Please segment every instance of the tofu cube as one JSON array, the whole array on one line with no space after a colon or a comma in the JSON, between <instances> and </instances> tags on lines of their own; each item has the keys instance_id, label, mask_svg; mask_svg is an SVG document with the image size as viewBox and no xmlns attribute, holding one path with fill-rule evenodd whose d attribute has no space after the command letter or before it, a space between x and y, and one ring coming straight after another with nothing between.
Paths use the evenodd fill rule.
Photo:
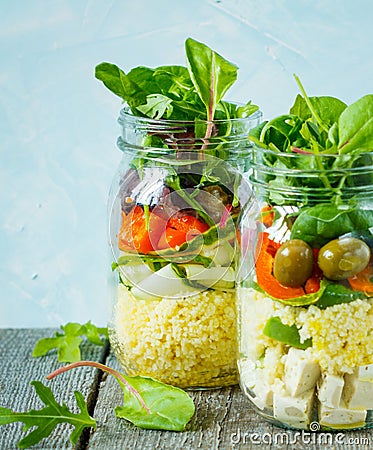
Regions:
<instances>
[{"instance_id":1,"label":"tofu cube","mask_svg":"<svg viewBox=\"0 0 373 450\"><path fill-rule=\"evenodd\" d=\"M265 408L273 408L273 387L268 384L269 383L258 381L254 388L253 387L253 392L256 396L249 396L251 400L258 408L262 410Z\"/></svg>"},{"instance_id":2,"label":"tofu cube","mask_svg":"<svg viewBox=\"0 0 373 450\"><path fill-rule=\"evenodd\" d=\"M359 369L356 369L353 374L345 374L345 384L343 392L343 399L347 406L351 409L373 409L373 382L369 381L361 381L359 378Z\"/></svg>"},{"instance_id":3,"label":"tofu cube","mask_svg":"<svg viewBox=\"0 0 373 450\"><path fill-rule=\"evenodd\" d=\"M285 374L284 378L286 389L291 395L295 397L315 387L317 381L321 375L319 364L315 361L311 359L305 351L291 347L286 357L285 366Z\"/></svg>"},{"instance_id":4,"label":"tofu cube","mask_svg":"<svg viewBox=\"0 0 373 450\"><path fill-rule=\"evenodd\" d=\"M275 418L287 425L302 429L308 429L308 425L312 421L313 415L314 389L310 389L296 397L291 396L285 393L274 393L273 398L273 413Z\"/></svg>"},{"instance_id":5,"label":"tofu cube","mask_svg":"<svg viewBox=\"0 0 373 450\"><path fill-rule=\"evenodd\" d=\"M373 382L373 364L369 364L371 365L367 365L358 367L358 370L357 375L359 380L362 381L368 381Z\"/></svg>"},{"instance_id":6,"label":"tofu cube","mask_svg":"<svg viewBox=\"0 0 373 450\"><path fill-rule=\"evenodd\" d=\"M343 377L338 376L330 374L325 374L320 383L318 387L318 398L320 402L327 407L332 408L337 408L339 407L342 395L344 383Z\"/></svg>"},{"instance_id":7,"label":"tofu cube","mask_svg":"<svg viewBox=\"0 0 373 450\"><path fill-rule=\"evenodd\" d=\"M263 378L262 369L258 369L253 361L247 360L241 360L238 365L240 373L240 383L243 390L249 398L258 408L262 410L265 408L272 408L273 404L273 388Z\"/></svg>"},{"instance_id":8,"label":"tofu cube","mask_svg":"<svg viewBox=\"0 0 373 450\"><path fill-rule=\"evenodd\" d=\"M340 406L337 408L330 408L319 402L319 414L318 421L320 425L335 429L352 428L361 427L365 425L365 423L367 412L366 410L354 410L347 408L342 399Z\"/></svg>"}]
</instances>

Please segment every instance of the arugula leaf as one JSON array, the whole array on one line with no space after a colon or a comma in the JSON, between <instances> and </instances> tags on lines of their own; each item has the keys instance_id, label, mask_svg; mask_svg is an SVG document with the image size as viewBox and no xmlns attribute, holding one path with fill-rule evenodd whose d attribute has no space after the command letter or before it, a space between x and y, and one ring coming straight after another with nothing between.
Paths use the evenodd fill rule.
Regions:
<instances>
[{"instance_id":1,"label":"arugula leaf","mask_svg":"<svg viewBox=\"0 0 373 450\"><path fill-rule=\"evenodd\" d=\"M48 338L43 338L38 341L35 346L32 355L34 357L38 357L46 355L51 350L57 349L58 361L61 362L70 362L79 361L81 358L80 345L83 340L81 336L86 336L89 341L93 344L103 346L105 342L101 339L100 335L108 338L107 328L101 328L94 326L90 321L85 324L73 323L68 323L65 325L60 327L63 332L56 332L54 337Z\"/></svg>"},{"instance_id":2,"label":"arugula leaf","mask_svg":"<svg viewBox=\"0 0 373 450\"><path fill-rule=\"evenodd\" d=\"M115 410L117 417L124 418L140 428L176 431L182 431L195 412L195 407L192 398L183 390L174 386L168 385L149 377L129 377L103 364L92 361L80 361L58 369L47 376L49 380L62 373L78 367L89 366L100 369L114 376L118 382L123 392L124 398L124 406L117 406Z\"/></svg>"},{"instance_id":3,"label":"arugula leaf","mask_svg":"<svg viewBox=\"0 0 373 450\"><path fill-rule=\"evenodd\" d=\"M359 149L362 151L373 150L373 94L363 96L363 97L347 107L342 113L339 118L339 135L340 139L339 146L339 151L342 155L348 153L355 149Z\"/></svg>"},{"instance_id":4,"label":"arugula leaf","mask_svg":"<svg viewBox=\"0 0 373 450\"><path fill-rule=\"evenodd\" d=\"M160 66L154 70L154 77L163 94L168 96L173 95L177 98L182 99L193 87L193 83L191 79L187 68L183 66L178 66Z\"/></svg>"},{"instance_id":5,"label":"arugula leaf","mask_svg":"<svg viewBox=\"0 0 373 450\"><path fill-rule=\"evenodd\" d=\"M158 119L165 115L167 119L171 116L173 109L172 104L172 100L168 97L161 94L152 94L147 96L147 104L138 106L137 109L145 115L149 117L154 119Z\"/></svg>"},{"instance_id":6,"label":"arugula leaf","mask_svg":"<svg viewBox=\"0 0 373 450\"><path fill-rule=\"evenodd\" d=\"M37 381L32 381L31 384L34 388L36 392L45 405L45 407L39 410L31 410L28 412L13 412L11 409L0 407L0 425L9 424L15 422L24 422L24 431L28 431L31 427L37 427L17 443L18 447L24 449L32 446L49 436L58 423L68 423L76 427L69 437L72 444L76 444L79 437L86 427L92 427L96 430L96 421L89 415L86 403L82 395L78 390L74 392L75 398L81 413L71 413L65 403L61 405L57 403L50 388Z\"/></svg>"},{"instance_id":7,"label":"arugula leaf","mask_svg":"<svg viewBox=\"0 0 373 450\"><path fill-rule=\"evenodd\" d=\"M223 97L227 91L237 79L237 66L228 61L204 44L189 38L185 41L185 47L188 64L188 69L195 88L206 108L208 121L214 120L214 115L217 105Z\"/></svg>"}]
</instances>

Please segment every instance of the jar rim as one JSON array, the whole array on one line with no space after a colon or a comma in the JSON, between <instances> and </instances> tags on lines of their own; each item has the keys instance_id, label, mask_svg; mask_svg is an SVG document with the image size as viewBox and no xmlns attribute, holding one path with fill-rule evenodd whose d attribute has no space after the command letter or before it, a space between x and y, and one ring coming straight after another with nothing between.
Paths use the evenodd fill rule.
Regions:
<instances>
[{"instance_id":1,"label":"jar rim","mask_svg":"<svg viewBox=\"0 0 373 450\"><path fill-rule=\"evenodd\" d=\"M252 143L253 154L257 149L264 154L272 155L276 157L295 159L302 157L310 158L311 157L328 158L341 159L345 157L354 156L369 156L373 158L373 148L363 152L354 154L355 153L347 153L343 154L339 153L315 153L301 150L300 148L299 151L288 152L278 151L262 147L253 142ZM342 171L346 169L341 168ZM294 168L290 170L295 170Z\"/></svg>"},{"instance_id":2,"label":"jar rim","mask_svg":"<svg viewBox=\"0 0 373 450\"><path fill-rule=\"evenodd\" d=\"M168 126L166 125L173 126L182 124L183 125L194 125L196 121L192 120L160 119L154 119L146 117L138 116L133 114L129 106L124 106L120 111L118 121L120 124L125 120L128 122L136 123L140 123L157 126L161 125ZM262 118L263 114L259 108L257 111L246 117L218 119L214 119L210 121L202 119L197 122L204 124L215 123L213 124L232 123L246 122L252 120L256 121ZM237 102L233 102L234 104L240 106L245 105Z\"/></svg>"}]
</instances>

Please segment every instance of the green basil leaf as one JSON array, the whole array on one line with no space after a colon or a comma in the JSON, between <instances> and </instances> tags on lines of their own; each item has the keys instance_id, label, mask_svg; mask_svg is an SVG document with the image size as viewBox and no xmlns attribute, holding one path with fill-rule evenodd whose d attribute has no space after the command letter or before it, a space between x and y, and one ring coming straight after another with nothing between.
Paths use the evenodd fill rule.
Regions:
<instances>
[{"instance_id":1,"label":"green basil leaf","mask_svg":"<svg viewBox=\"0 0 373 450\"><path fill-rule=\"evenodd\" d=\"M115 94L122 98L122 99L126 99L127 95L127 88L122 81L121 74L125 75L123 71L118 67L114 64L104 62L96 66L95 71L95 76L98 80L102 81L107 88ZM125 79L125 77L122 78Z\"/></svg>"},{"instance_id":2,"label":"green basil leaf","mask_svg":"<svg viewBox=\"0 0 373 450\"><path fill-rule=\"evenodd\" d=\"M348 153L355 149L366 150L373 150L373 94L369 94L361 98L346 108L341 115L339 119L339 151L343 154Z\"/></svg>"}]
</instances>

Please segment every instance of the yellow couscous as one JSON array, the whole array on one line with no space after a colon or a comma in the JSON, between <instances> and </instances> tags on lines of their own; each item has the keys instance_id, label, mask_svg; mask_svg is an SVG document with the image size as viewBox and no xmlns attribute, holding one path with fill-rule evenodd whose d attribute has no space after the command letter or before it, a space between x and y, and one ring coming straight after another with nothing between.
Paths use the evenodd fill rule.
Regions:
<instances>
[{"instance_id":1,"label":"yellow couscous","mask_svg":"<svg viewBox=\"0 0 373 450\"><path fill-rule=\"evenodd\" d=\"M262 334L265 323L272 316L278 316L285 325L297 325L302 342L312 337L312 346L309 350L315 360L319 362L321 368L329 373L351 373L355 367L373 363L373 300L356 300L349 303L339 304L323 309L312 305L306 308L283 305L279 302L274 301L256 290L242 287L239 292L241 308L241 321L247 322L243 326L245 336L242 339L243 351L254 358L260 357L265 348L281 345Z\"/></svg>"},{"instance_id":2,"label":"yellow couscous","mask_svg":"<svg viewBox=\"0 0 373 450\"><path fill-rule=\"evenodd\" d=\"M299 429L308 429L315 420L323 427L335 429L344 428L355 428L365 426L373 410L373 299L359 299L346 303L338 304L322 309L314 305L304 307L284 305L251 288L239 288L240 351L239 366L241 386L246 394L259 410L280 423ZM272 325L281 323L276 332L279 340L269 337L267 323ZM289 344L289 327L298 331L296 340L292 333L294 346Z\"/></svg>"},{"instance_id":3,"label":"yellow couscous","mask_svg":"<svg viewBox=\"0 0 373 450\"><path fill-rule=\"evenodd\" d=\"M119 285L118 300L114 310L112 325L110 329L111 341L115 354L128 375L137 375L154 377L161 381L182 387L203 386L213 387L237 383L237 335L235 293L207 290L193 296L175 299L164 298L157 300L137 300L124 285Z\"/></svg>"}]
</instances>

